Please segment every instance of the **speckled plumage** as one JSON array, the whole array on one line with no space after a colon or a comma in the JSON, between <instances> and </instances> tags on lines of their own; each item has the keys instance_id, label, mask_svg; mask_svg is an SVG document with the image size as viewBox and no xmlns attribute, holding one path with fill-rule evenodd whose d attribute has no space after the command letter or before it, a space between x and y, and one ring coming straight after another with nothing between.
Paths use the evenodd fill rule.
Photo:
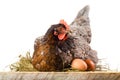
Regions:
<instances>
[{"instance_id":1,"label":"speckled plumage","mask_svg":"<svg viewBox=\"0 0 120 80\"><path fill-rule=\"evenodd\" d=\"M87 59L91 59L96 65L98 61L97 52L95 50L91 49L90 45L91 39L91 34L92 36L91 32L89 20L88 14L89 12L89 6L85 6L82 10L80 10L77 16L74 21L70 24L70 32L68 34L68 38L64 41L59 41L57 47L58 52L57 50L57 52L60 56L61 57L64 64L64 67L68 67L71 63L71 61L75 58L79 58L84 60Z\"/></svg>"}]
</instances>

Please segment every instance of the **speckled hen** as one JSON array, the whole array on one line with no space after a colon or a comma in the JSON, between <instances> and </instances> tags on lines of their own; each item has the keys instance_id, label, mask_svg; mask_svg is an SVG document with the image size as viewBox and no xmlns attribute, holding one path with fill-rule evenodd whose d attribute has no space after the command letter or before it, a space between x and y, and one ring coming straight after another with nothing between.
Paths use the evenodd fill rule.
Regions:
<instances>
[{"instance_id":1,"label":"speckled hen","mask_svg":"<svg viewBox=\"0 0 120 80\"><path fill-rule=\"evenodd\" d=\"M82 10L80 10L77 16L73 22L68 26L70 26L70 30L68 34L67 35L68 38L66 40L62 40L58 42L57 49L58 51L57 52L60 56L63 62L63 66L66 67L70 67L72 60L78 58L84 60L88 59L92 61L94 61L92 62L96 65L98 61L97 52L95 50L91 49L90 45L91 39L91 32L89 20L88 14L89 12L89 6L85 6ZM62 23L66 25L66 22L64 20L60 22L62 22ZM92 67L92 64L91 65Z\"/></svg>"}]
</instances>

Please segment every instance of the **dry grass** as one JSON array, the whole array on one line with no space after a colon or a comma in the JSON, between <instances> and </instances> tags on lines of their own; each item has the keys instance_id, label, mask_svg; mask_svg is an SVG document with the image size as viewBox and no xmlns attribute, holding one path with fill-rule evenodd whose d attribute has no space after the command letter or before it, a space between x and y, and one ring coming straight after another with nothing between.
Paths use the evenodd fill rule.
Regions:
<instances>
[{"instance_id":1,"label":"dry grass","mask_svg":"<svg viewBox=\"0 0 120 80\"><path fill-rule=\"evenodd\" d=\"M21 71L19 72L24 71L37 71L33 66L31 63L32 57L31 59L30 52L26 52L26 56L24 56L20 55L19 58L20 58L19 61L16 62L10 65L11 72L12 71Z\"/></svg>"}]
</instances>

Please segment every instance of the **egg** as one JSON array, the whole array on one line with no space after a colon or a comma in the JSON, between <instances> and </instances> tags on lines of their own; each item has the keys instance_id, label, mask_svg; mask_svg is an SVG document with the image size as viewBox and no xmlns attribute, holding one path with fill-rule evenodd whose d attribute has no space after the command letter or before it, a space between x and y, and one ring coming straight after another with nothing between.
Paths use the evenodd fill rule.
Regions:
<instances>
[{"instance_id":1,"label":"egg","mask_svg":"<svg viewBox=\"0 0 120 80\"><path fill-rule=\"evenodd\" d=\"M81 71L83 71L87 70L87 65L85 61L81 59L74 59L71 64L71 66L73 69L77 69Z\"/></svg>"},{"instance_id":2,"label":"egg","mask_svg":"<svg viewBox=\"0 0 120 80\"><path fill-rule=\"evenodd\" d=\"M94 71L96 67L94 62L90 59L86 59L85 61L88 67L87 70L92 71Z\"/></svg>"}]
</instances>

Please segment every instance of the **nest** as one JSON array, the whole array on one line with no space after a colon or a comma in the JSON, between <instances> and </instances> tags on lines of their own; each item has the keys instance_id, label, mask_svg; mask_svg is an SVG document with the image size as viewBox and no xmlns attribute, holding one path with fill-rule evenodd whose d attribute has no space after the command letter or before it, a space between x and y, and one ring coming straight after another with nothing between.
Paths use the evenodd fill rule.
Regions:
<instances>
[{"instance_id":1,"label":"nest","mask_svg":"<svg viewBox=\"0 0 120 80\"><path fill-rule=\"evenodd\" d=\"M39 70L36 70L33 66L31 62L32 59L30 55L30 52L26 52L26 56L19 55L19 61L18 61L14 63L10 64L10 70L13 71L18 72L16 71L23 72L35 72ZM98 65L96 67L96 71L103 71L101 70L105 71L109 70L109 66L108 65L106 66L102 64L100 64L100 63L102 59L100 59ZM79 72L81 71L76 69L70 68L66 68L61 71L62 72ZM104 61L104 60L103 59L103 61ZM104 67L103 68L103 66L104 66ZM83 71L82 70L82 72L83 72Z\"/></svg>"},{"instance_id":2,"label":"nest","mask_svg":"<svg viewBox=\"0 0 120 80\"><path fill-rule=\"evenodd\" d=\"M19 72L24 71L37 71L33 66L31 62L32 59L30 55L30 52L26 52L26 56L24 56L20 55L19 57L19 61L16 62L10 65L11 72L12 71L21 71Z\"/></svg>"},{"instance_id":3,"label":"nest","mask_svg":"<svg viewBox=\"0 0 120 80\"><path fill-rule=\"evenodd\" d=\"M26 56L19 55L19 61L16 62L11 64L10 66L10 70L13 71L18 72L16 71L23 72L36 72L37 71L33 66L31 62L32 59L30 55L30 52L26 52ZM79 70L70 68L66 68L61 71L62 72L79 72Z\"/></svg>"}]
</instances>

